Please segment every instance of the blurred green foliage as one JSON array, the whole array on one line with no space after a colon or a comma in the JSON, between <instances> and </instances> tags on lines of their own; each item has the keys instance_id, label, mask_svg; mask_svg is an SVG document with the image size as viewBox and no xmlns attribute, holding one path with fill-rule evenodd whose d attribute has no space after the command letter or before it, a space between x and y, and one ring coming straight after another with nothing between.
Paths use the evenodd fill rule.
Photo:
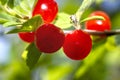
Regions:
<instances>
[{"instance_id":1,"label":"blurred green foliage","mask_svg":"<svg viewBox=\"0 0 120 80\"><path fill-rule=\"evenodd\" d=\"M10 39L9 39L12 45L11 46L11 51L8 53L11 55L9 63L0 65L0 80L120 80L120 75L119 77L120 71L120 47L120 36L118 35L110 36L102 39L93 43L93 48L90 54L83 60L79 61L75 61L70 59L65 56L62 50L62 49L57 52L55 53L57 54L45 55L47 54L42 54L41 57L33 70L30 71L26 65L24 60L21 58L22 52L27 46L28 44L25 43L19 40L17 35L8 35ZM60 12L68 13L70 15L75 13L78 8L81 4L82 0L63 0L59 1L57 0L59 3L59 8ZM120 18L120 11L119 11L110 16L112 25L112 29L119 29L120 27L120 22L119 24ZM102 10L99 6L101 5L102 1L103 0L96 0L96 4L95 2L89 9L85 11L82 17L82 19L83 19L89 15L89 14L95 10ZM31 0L30 7L26 7L25 9L31 10L31 8L34 0ZM5 13L3 16L1 9L0 11L0 16L4 17ZM14 5L11 5L13 3L9 3L10 8L11 7L14 7ZM2 4L4 4L6 0L1 0ZM23 2L28 0L18 0L22 2ZM27 4L20 3L22 4L20 5L24 5L26 6ZM26 12L25 14L29 15L31 14ZM11 1L18 1L16 0L8 0ZM21 15L24 14L20 12L19 14ZM16 3L15 5L16 5L20 2L16 2ZM14 8L17 9L21 7L19 7ZM7 17L6 17L7 19L9 18ZM8 19L11 20L11 19L12 18ZM65 27L63 26L62 26L63 28Z\"/></svg>"}]
</instances>

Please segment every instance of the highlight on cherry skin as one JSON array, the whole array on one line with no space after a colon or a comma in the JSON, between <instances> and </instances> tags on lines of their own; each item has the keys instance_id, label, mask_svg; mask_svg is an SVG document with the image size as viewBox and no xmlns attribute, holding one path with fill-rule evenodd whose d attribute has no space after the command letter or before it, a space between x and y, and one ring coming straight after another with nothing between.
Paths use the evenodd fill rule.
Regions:
<instances>
[{"instance_id":1,"label":"highlight on cherry skin","mask_svg":"<svg viewBox=\"0 0 120 80\"><path fill-rule=\"evenodd\" d=\"M109 17L108 14L102 11L95 11L89 15L92 16L100 16L104 17L105 20L97 20L99 19L90 20L86 21L85 25L86 29L91 30L101 31L110 30L111 28L111 22Z\"/></svg>"},{"instance_id":2,"label":"highlight on cherry skin","mask_svg":"<svg viewBox=\"0 0 120 80\"><path fill-rule=\"evenodd\" d=\"M30 43L34 42L34 36L35 32L19 32L18 35L20 38L22 40L26 42Z\"/></svg>"},{"instance_id":3,"label":"highlight on cherry skin","mask_svg":"<svg viewBox=\"0 0 120 80\"><path fill-rule=\"evenodd\" d=\"M51 23L55 18L58 12L58 6L55 0L38 0L38 1L33 10L32 13L33 16L37 15L41 15L43 19L44 23Z\"/></svg>"},{"instance_id":4,"label":"highlight on cherry skin","mask_svg":"<svg viewBox=\"0 0 120 80\"><path fill-rule=\"evenodd\" d=\"M65 39L65 35L62 30L63 29L61 29L56 26L52 24L44 24L38 28L35 33L35 43L37 47L41 52L47 53L50 54L48 53L53 53L60 49L63 45Z\"/></svg>"},{"instance_id":5,"label":"highlight on cherry skin","mask_svg":"<svg viewBox=\"0 0 120 80\"><path fill-rule=\"evenodd\" d=\"M73 60L81 60L88 56L89 52L90 53L92 46L92 42L91 38L89 34L81 30L75 30L72 32L67 34L65 38L65 40L63 46L63 50L66 56Z\"/></svg>"}]
</instances>

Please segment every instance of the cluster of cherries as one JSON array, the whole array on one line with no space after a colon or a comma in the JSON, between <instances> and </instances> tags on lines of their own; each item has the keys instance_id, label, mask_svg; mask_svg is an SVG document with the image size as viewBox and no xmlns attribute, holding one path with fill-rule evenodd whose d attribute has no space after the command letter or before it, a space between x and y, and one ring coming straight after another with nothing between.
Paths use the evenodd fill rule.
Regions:
<instances>
[{"instance_id":1,"label":"cluster of cherries","mask_svg":"<svg viewBox=\"0 0 120 80\"><path fill-rule=\"evenodd\" d=\"M51 24L52 22L55 18L58 12L58 6L55 0L38 0L38 1L35 6L32 13L33 16L37 15L41 15L43 19L44 23L44 24L38 27L35 31L29 32L21 32L18 34L20 38L26 42L33 43L31 42L35 42L36 46L40 51L40 52L49 53L47 54L53 53L57 51L62 47L65 54L70 58L74 60L81 60L85 58L90 52L92 47L92 40L89 34L80 29L80 30L77 29L65 35L65 34L62 29L59 28L53 24ZM86 22L86 29L102 31L106 30L110 30L110 20L108 16L108 15L103 12L99 11L93 13L89 16L99 15L97 16L102 16L106 19L104 20L90 20Z\"/></svg>"}]
</instances>

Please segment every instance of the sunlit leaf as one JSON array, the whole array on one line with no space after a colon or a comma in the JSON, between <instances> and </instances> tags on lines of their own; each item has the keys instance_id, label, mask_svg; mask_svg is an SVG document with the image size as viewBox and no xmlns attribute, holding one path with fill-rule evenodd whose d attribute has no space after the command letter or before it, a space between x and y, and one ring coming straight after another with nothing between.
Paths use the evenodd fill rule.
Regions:
<instances>
[{"instance_id":1,"label":"sunlit leaf","mask_svg":"<svg viewBox=\"0 0 120 80\"><path fill-rule=\"evenodd\" d=\"M31 0L32 3L29 3L33 5L31 6L32 8L30 9L34 10L33 9L36 4L38 0Z\"/></svg>"},{"instance_id":2,"label":"sunlit leaf","mask_svg":"<svg viewBox=\"0 0 120 80\"><path fill-rule=\"evenodd\" d=\"M26 61L27 66L31 69L34 68L34 67L37 63L40 57L41 53L36 47L37 46L33 43L31 43L26 49L23 53L22 56Z\"/></svg>"},{"instance_id":3,"label":"sunlit leaf","mask_svg":"<svg viewBox=\"0 0 120 80\"><path fill-rule=\"evenodd\" d=\"M2 24L8 21L8 20L1 18L0 19L0 24Z\"/></svg>"},{"instance_id":4,"label":"sunlit leaf","mask_svg":"<svg viewBox=\"0 0 120 80\"><path fill-rule=\"evenodd\" d=\"M60 12L62 13L59 13L55 22L55 25L63 29L66 29L71 27L72 25L70 22L70 15L66 13Z\"/></svg>"},{"instance_id":5,"label":"sunlit leaf","mask_svg":"<svg viewBox=\"0 0 120 80\"><path fill-rule=\"evenodd\" d=\"M22 16L29 16L30 18L31 14L32 8L34 4L34 1L36 0L24 0L20 1L20 3L16 5L13 9L16 13Z\"/></svg>"},{"instance_id":6,"label":"sunlit leaf","mask_svg":"<svg viewBox=\"0 0 120 80\"><path fill-rule=\"evenodd\" d=\"M7 31L8 34L13 33L24 32L28 32L33 31L42 24L42 20L41 16L37 15L39 16L36 16L30 19L26 22L22 24L22 27L16 27L8 32Z\"/></svg>"},{"instance_id":7,"label":"sunlit leaf","mask_svg":"<svg viewBox=\"0 0 120 80\"><path fill-rule=\"evenodd\" d=\"M11 24L16 21L19 20L17 18L6 13L1 11L0 14L0 24L9 24L7 23ZM3 27L7 27L9 26L5 26ZM12 23L10 23L11 21Z\"/></svg>"},{"instance_id":8,"label":"sunlit leaf","mask_svg":"<svg viewBox=\"0 0 120 80\"><path fill-rule=\"evenodd\" d=\"M13 18L13 17L4 12L1 11L0 14L0 18L8 20L12 20Z\"/></svg>"},{"instance_id":9,"label":"sunlit leaf","mask_svg":"<svg viewBox=\"0 0 120 80\"><path fill-rule=\"evenodd\" d=\"M19 5L27 12L31 12L31 5L33 5L31 2L31 4L29 3L33 0L26 0L22 1L23 2Z\"/></svg>"},{"instance_id":10,"label":"sunlit leaf","mask_svg":"<svg viewBox=\"0 0 120 80\"><path fill-rule=\"evenodd\" d=\"M14 9L15 12L20 15L25 16L25 15L28 16L30 15L29 9L28 11L23 5L22 7L20 3L19 5L17 5Z\"/></svg>"},{"instance_id":11,"label":"sunlit leaf","mask_svg":"<svg viewBox=\"0 0 120 80\"><path fill-rule=\"evenodd\" d=\"M11 26L21 25L21 23L19 23L12 21L8 21L10 22L6 22L6 23L2 25L6 27Z\"/></svg>"}]
</instances>

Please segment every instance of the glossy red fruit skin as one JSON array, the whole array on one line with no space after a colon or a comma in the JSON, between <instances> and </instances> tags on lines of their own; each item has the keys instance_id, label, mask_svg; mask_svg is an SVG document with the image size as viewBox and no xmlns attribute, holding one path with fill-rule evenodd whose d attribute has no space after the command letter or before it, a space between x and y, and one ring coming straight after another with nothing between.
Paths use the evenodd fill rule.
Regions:
<instances>
[{"instance_id":1,"label":"glossy red fruit skin","mask_svg":"<svg viewBox=\"0 0 120 80\"><path fill-rule=\"evenodd\" d=\"M21 39L26 42L30 43L34 42L34 38L35 32L22 32L18 33L18 35L20 38Z\"/></svg>"},{"instance_id":2,"label":"glossy red fruit skin","mask_svg":"<svg viewBox=\"0 0 120 80\"><path fill-rule=\"evenodd\" d=\"M87 21L86 22L85 27L86 25L86 29L90 30L94 30L101 31L110 30L111 28L111 22L109 17L105 12L101 11L96 11L92 13L91 12L90 16L101 16L105 18L105 20L94 20L96 19Z\"/></svg>"},{"instance_id":3,"label":"glossy red fruit skin","mask_svg":"<svg viewBox=\"0 0 120 80\"><path fill-rule=\"evenodd\" d=\"M85 58L87 55L88 57L89 52L90 53L92 46L92 41L89 34L86 33L81 30L74 30L73 32L66 35L65 40L63 46L63 50L67 57L68 56L70 59L75 60L81 60Z\"/></svg>"},{"instance_id":4,"label":"glossy red fruit skin","mask_svg":"<svg viewBox=\"0 0 120 80\"><path fill-rule=\"evenodd\" d=\"M61 48L64 42L65 38L65 36L62 30L54 25L52 24L45 24L41 26L36 30L35 37L35 42L38 49L42 52L47 53L51 53L55 52Z\"/></svg>"},{"instance_id":5,"label":"glossy red fruit skin","mask_svg":"<svg viewBox=\"0 0 120 80\"><path fill-rule=\"evenodd\" d=\"M44 21L44 23L51 23L55 18L58 12L58 6L55 0L38 0L38 1L33 10L32 14L33 16L37 15L41 15Z\"/></svg>"}]
</instances>

